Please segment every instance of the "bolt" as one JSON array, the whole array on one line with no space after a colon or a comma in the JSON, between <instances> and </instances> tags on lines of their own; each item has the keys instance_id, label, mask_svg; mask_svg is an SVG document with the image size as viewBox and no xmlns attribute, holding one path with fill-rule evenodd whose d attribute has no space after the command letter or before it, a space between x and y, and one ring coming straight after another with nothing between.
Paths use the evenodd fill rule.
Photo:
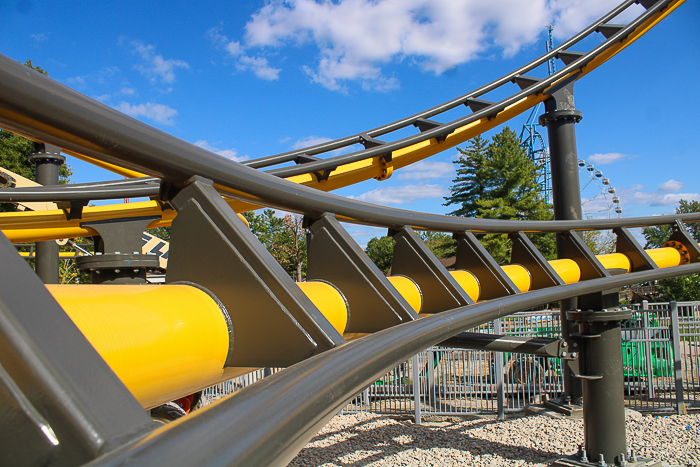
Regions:
<instances>
[{"instance_id":1,"label":"bolt","mask_svg":"<svg viewBox=\"0 0 700 467\"><path fill-rule=\"evenodd\" d=\"M138 273L140 271L138 269L134 269L133 271L134 273Z\"/></svg>"},{"instance_id":2,"label":"bolt","mask_svg":"<svg viewBox=\"0 0 700 467\"><path fill-rule=\"evenodd\" d=\"M625 454L624 453L620 453L620 467L626 467L628 466L627 462L625 458Z\"/></svg>"},{"instance_id":3,"label":"bolt","mask_svg":"<svg viewBox=\"0 0 700 467\"><path fill-rule=\"evenodd\" d=\"M97 274L101 274L101 272L98 268L98 270L93 271Z\"/></svg>"},{"instance_id":4,"label":"bolt","mask_svg":"<svg viewBox=\"0 0 700 467\"><path fill-rule=\"evenodd\" d=\"M572 345L574 346L572 347L578 347L578 343L576 342L575 341Z\"/></svg>"},{"instance_id":5,"label":"bolt","mask_svg":"<svg viewBox=\"0 0 700 467\"><path fill-rule=\"evenodd\" d=\"M120 269L115 269L115 271L114 272L118 274L119 273L121 272Z\"/></svg>"},{"instance_id":6,"label":"bolt","mask_svg":"<svg viewBox=\"0 0 700 467\"><path fill-rule=\"evenodd\" d=\"M582 449L582 453L580 457L580 461L583 463L588 463L589 459L588 461L587 455L585 449Z\"/></svg>"},{"instance_id":7,"label":"bolt","mask_svg":"<svg viewBox=\"0 0 700 467\"><path fill-rule=\"evenodd\" d=\"M562 347L566 348L567 346L568 348L568 342L564 341L563 343L562 341Z\"/></svg>"},{"instance_id":8,"label":"bolt","mask_svg":"<svg viewBox=\"0 0 700 467\"><path fill-rule=\"evenodd\" d=\"M605 461L604 456L605 455L601 454L599 456L598 466L601 467L606 467L607 465Z\"/></svg>"},{"instance_id":9,"label":"bolt","mask_svg":"<svg viewBox=\"0 0 700 467\"><path fill-rule=\"evenodd\" d=\"M566 351L562 351L561 353L561 357L564 358L567 356L567 352Z\"/></svg>"}]
</instances>

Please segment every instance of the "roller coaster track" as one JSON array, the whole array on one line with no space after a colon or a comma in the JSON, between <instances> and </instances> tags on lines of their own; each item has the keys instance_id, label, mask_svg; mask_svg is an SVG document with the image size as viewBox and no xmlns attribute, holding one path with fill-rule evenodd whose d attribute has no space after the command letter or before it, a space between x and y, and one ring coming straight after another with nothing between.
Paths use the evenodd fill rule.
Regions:
<instances>
[{"instance_id":1,"label":"roller coaster track","mask_svg":"<svg viewBox=\"0 0 700 467\"><path fill-rule=\"evenodd\" d=\"M629 45L683 3L679 0L646 0L646 11L625 27L608 22L636 2L627 1L566 42L531 63L466 95L397 122L321 145L238 164L131 119L0 55L0 127L135 178L127 181L0 190L0 201L54 201L68 204L60 211L0 214L0 229L13 242L96 235L106 220L138 221L143 227L173 224L166 286L142 286L138 291L111 284L96 303L83 295L86 288L45 287L5 238L0 239L0 405L7 415L0 423L3 436L2 459L15 465L285 465L349 399L390 368L423 349L490 320L545 303L575 297L599 297L602 291L630 284L700 272L700 249L682 223L700 221L700 214L583 221L515 221L455 218L378 206L334 195L326 192L371 178L384 179L396 170L461 143L520 114L586 74ZM153 358L167 360L171 353L185 352L175 366L186 367L188 349L211 348L212 374L182 370L170 379L149 380L148 351L125 358L127 370L100 359L100 339L121 325L110 311L114 328L81 324L75 305L128 306L175 320L184 328L205 308L212 314L210 331L177 335L183 340L145 339L167 349ZM347 320L335 325L304 284L295 284L234 213L265 206L303 213L311 234L308 277L334 289L323 297L342 296ZM250 367L283 365L288 369L164 427L155 427L143 409L188 394ZM403 289L381 274L337 221L387 227L397 241L394 269L414 283L423 299L413 306ZM419 240L412 229L452 232L459 239L457 262L478 281L480 303L475 301ZM508 233L514 242L513 259L526 269L530 284L521 290L480 245L473 233ZM525 233L557 233L565 244L566 259L578 269L578 279L567 284L532 244ZM575 231L613 229L617 235L617 256L627 261L622 269L607 267L583 245ZM626 229L651 225L671 225L674 233L663 251L644 251ZM83 209L88 200L143 196L157 198L150 202ZM555 56L567 66L548 78L538 79L524 75ZM571 52L569 48L596 31L608 39L587 53ZM521 90L497 103L478 98L513 81ZM445 124L427 120L464 104L473 113ZM421 133L389 143L375 139L413 124ZM365 146L363 151L322 159L316 156L357 144ZM129 297L144 290L153 291L165 307ZM258 170L293 162L296 166ZM141 377L138 388L126 382Z\"/></svg>"}]
</instances>

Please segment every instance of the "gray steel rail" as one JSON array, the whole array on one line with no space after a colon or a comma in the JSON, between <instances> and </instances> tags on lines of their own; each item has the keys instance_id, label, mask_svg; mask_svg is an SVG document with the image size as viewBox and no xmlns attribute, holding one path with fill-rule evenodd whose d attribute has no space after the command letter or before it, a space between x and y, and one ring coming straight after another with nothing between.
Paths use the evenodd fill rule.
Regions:
<instances>
[{"instance_id":1,"label":"gray steel rail","mask_svg":"<svg viewBox=\"0 0 700 467\"><path fill-rule=\"evenodd\" d=\"M0 189L0 202L39 202L62 201L83 201L157 196L160 189L159 179L149 179L149 181L143 181L127 183L110 184L105 182L99 185L88 184L80 185L69 185L47 186Z\"/></svg>"},{"instance_id":2,"label":"gray steel rail","mask_svg":"<svg viewBox=\"0 0 700 467\"><path fill-rule=\"evenodd\" d=\"M561 52L566 50L596 31L598 27L610 21L633 4L638 2L634 0L629 0L624 2L572 38L566 41L540 57L506 75L471 92L432 108L397 121L357 134L332 141L289 152L248 161L243 164L255 168L261 168L291 161L302 155L313 156L359 143L359 138L365 134L373 138L386 134L411 125L419 119L425 119L430 118L462 105L469 99L477 98L503 85L511 82L516 77L526 73L554 58ZM439 127L444 131L444 126ZM335 161L338 159L328 159Z\"/></svg>"},{"instance_id":3,"label":"gray steel rail","mask_svg":"<svg viewBox=\"0 0 700 467\"><path fill-rule=\"evenodd\" d=\"M387 329L330 350L301 362L165 427L161 428L139 441L122 447L87 464L91 467L104 466L123 466L172 465L284 466L353 396L392 367L434 344L465 330L503 316L548 302L640 282L700 272L700 263L659 270L647 271L543 289L458 308Z\"/></svg>"},{"instance_id":4,"label":"gray steel rail","mask_svg":"<svg viewBox=\"0 0 700 467\"><path fill-rule=\"evenodd\" d=\"M659 2L604 42L580 58L570 63L559 71L541 80L535 84L483 109L464 117L412 136L354 153L302 164L294 167L288 167L270 170L269 173L279 176L286 177L319 171L389 153L423 141L450 133L456 129L485 117L492 117L507 107L529 96L543 93L556 82L573 72L581 69L609 48L624 38L650 16L666 6L671 0L665 0ZM586 29L581 33L533 62L477 90L444 105L444 109L438 111L434 109L386 126L382 131L369 131L368 136L378 136L411 124L419 118L436 115L466 102L510 82L519 76L544 62L594 32L606 21L613 18L634 2L628 1ZM327 143L329 150L335 149L360 142L362 134L340 139L344 144L333 142ZM280 162L286 162L302 155L314 155L319 153L316 149L311 148L290 153L280 158ZM261 167L251 163L250 166Z\"/></svg>"},{"instance_id":5,"label":"gray steel rail","mask_svg":"<svg viewBox=\"0 0 700 467\"><path fill-rule=\"evenodd\" d=\"M519 231L536 232L559 232L567 230L590 230L670 224L679 219L685 222L700 220L700 213L669 216L653 216L636 219L610 219L586 221L521 221L482 219L462 219L378 206L309 188L232 161L158 130L89 98L5 56L0 57L0 126L25 136L38 139L78 153L160 178L175 189L183 186L192 176L197 175L210 179L230 196L248 202L306 214L312 217L328 212L335 213L340 220L364 224L397 228L407 225L428 230L452 232L463 231L514 233Z\"/></svg>"}]
</instances>

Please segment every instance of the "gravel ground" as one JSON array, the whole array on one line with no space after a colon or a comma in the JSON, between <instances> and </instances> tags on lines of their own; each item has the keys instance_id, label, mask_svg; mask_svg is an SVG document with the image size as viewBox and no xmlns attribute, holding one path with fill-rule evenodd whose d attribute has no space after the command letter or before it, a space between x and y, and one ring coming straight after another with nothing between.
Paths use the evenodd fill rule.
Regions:
<instances>
[{"instance_id":1,"label":"gravel ground","mask_svg":"<svg viewBox=\"0 0 700 467\"><path fill-rule=\"evenodd\" d=\"M415 425L412 420L368 413L335 416L289 465L296 466L538 466L561 455L574 453L583 439L583 420L556 419L543 415L509 415L505 421L499 422L493 417L434 417L425 419L423 424ZM672 465L700 466L700 414L660 417L632 414L627 417L627 442L639 456L663 460Z\"/></svg>"}]
</instances>

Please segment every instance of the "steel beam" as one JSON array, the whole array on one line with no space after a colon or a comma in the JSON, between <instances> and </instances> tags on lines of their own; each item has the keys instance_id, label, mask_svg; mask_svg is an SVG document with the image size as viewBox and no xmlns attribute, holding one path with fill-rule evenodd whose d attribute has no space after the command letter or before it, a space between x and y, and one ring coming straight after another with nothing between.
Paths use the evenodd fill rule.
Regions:
<instances>
[{"instance_id":1,"label":"steel beam","mask_svg":"<svg viewBox=\"0 0 700 467\"><path fill-rule=\"evenodd\" d=\"M392 275L404 275L410 278L419 286L423 301L421 313L430 314L474 303L468 295L418 236L411 227L407 226L397 231L388 232L396 242L393 252L392 267L391 271Z\"/></svg>"},{"instance_id":2,"label":"steel beam","mask_svg":"<svg viewBox=\"0 0 700 467\"><path fill-rule=\"evenodd\" d=\"M79 465L142 435L152 429L152 420L48 292L40 280L4 236L0 235L0 262L3 266L0 272L0 405L4 412L0 420L0 464L9 466L36 465Z\"/></svg>"},{"instance_id":3,"label":"steel beam","mask_svg":"<svg viewBox=\"0 0 700 467\"><path fill-rule=\"evenodd\" d=\"M35 163L36 167L36 182L45 186L59 185L59 168L65 161L65 156L60 154L60 148L52 145L41 143L35 143L35 152L29 156L29 161ZM59 271L59 245L54 241L44 241L40 242L36 242L36 272L45 284L56 284L60 282Z\"/></svg>"},{"instance_id":4,"label":"steel beam","mask_svg":"<svg viewBox=\"0 0 700 467\"><path fill-rule=\"evenodd\" d=\"M185 188L175 194L170 202L178 212L172 228L166 282L191 282L207 288L223 303L231 317L235 342L227 361L227 366L246 367L285 367L344 343L343 339L231 208L226 204L208 180L195 176Z\"/></svg>"}]
</instances>

